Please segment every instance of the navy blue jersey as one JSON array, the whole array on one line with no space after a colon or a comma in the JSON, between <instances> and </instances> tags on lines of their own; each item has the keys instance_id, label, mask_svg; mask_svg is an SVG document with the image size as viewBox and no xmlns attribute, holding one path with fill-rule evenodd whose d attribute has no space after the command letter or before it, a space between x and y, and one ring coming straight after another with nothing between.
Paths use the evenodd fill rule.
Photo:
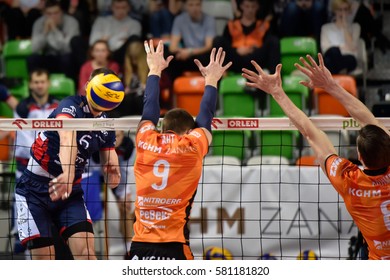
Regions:
<instances>
[{"instance_id":1,"label":"navy blue jersey","mask_svg":"<svg viewBox=\"0 0 390 280\"><path fill-rule=\"evenodd\" d=\"M85 167L92 154L95 152L106 149L115 149L115 131L77 131L77 148L78 150L75 165L75 182L81 179L81 175L85 171ZM62 169L59 157L60 144L59 141L59 135L57 131L45 131L40 133L31 148L31 154L34 160L46 171L51 175L56 177L62 173ZM59 116L65 116L71 118L94 118L89 109L85 96L72 96L63 99L55 110L50 114L48 118L55 118ZM97 118L104 118L107 116L103 113Z\"/></svg>"}]
</instances>

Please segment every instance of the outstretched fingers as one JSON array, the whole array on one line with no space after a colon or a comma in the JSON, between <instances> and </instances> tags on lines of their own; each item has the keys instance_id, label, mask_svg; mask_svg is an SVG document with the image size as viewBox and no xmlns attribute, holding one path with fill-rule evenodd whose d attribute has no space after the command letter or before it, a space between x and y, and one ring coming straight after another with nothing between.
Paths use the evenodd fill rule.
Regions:
<instances>
[{"instance_id":1,"label":"outstretched fingers","mask_svg":"<svg viewBox=\"0 0 390 280\"><path fill-rule=\"evenodd\" d=\"M312 56L308 55L306 55L307 60L308 59L310 63L313 68L314 69L318 69L318 66L316 62L313 58Z\"/></svg>"},{"instance_id":2,"label":"outstretched fingers","mask_svg":"<svg viewBox=\"0 0 390 280\"><path fill-rule=\"evenodd\" d=\"M216 53L215 60L216 62L221 65L223 63L223 59L221 62L221 58L223 53L223 49L220 47L219 49L218 47L217 55Z\"/></svg>"},{"instance_id":3,"label":"outstretched fingers","mask_svg":"<svg viewBox=\"0 0 390 280\"><path fill-rule=\"evenodd\" d=\"M225 72L228 68L230 68L233 63L231 62L232 61L228 62L223 68Z\"/></svg>"},{"instance_id":4,"label":"outstretched fingers","mask_svg":"<svg viewBox=\"0 0 390 280\"><path fill-rule=\"evenodd\" d=\"M203 69L204 67L201 62L197 59L194 59L194 63L196 64L200 71L201 71L202 67Z\"/></svg>"},{"instance_id":5,"label":"outstretched fingers","mask_svg":"<svg viewBox=\"0 0 390 280\"><path fill-rule=\"evenodd\" d=\"M216 48L213 48L210 54L210 63L214 62L215 60L215 58Z\"/></svg>"},{"instance_id":6,"label":"outstretched fingers","mask_svg":"<svg viewBox=\"0 0 390 280\"><path fill-rule=\"evenodd\" d=\"M144 41L144 46L146 54L150 54L151 53L151 49L150 48L147 40Z\"/></svg>"},{"instance_id":7,"label":"outstretched fingers","mask_svg":"<svg viewBox=\"0 0 390 280\"><path fill-rule=\"evenodd\" d=\"M321 53L318 53L318 57L319 63L320 68L323 68L325 66L323 57Z\"/></svg>"},{"instance_id":8,"label":"outstretched fingers","mask_svg":"<svg viewBox=\"0 0 390 280\"><path fill-rule=\"evenodd\" d=\"M261 67L256 61L252 60L251 59L251 64L253 65L260 75L264 75L265 73Z\"/></svg>"}]
</instances>

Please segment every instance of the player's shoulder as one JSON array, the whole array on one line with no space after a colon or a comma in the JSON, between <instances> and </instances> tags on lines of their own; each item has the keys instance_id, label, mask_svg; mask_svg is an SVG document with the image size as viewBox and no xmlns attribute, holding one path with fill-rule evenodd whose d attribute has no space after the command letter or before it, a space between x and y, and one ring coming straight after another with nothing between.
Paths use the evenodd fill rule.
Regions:
<instances>
[{"instance_id":1,"label":"player's shoulder","mask_svg":"<svg viewBox=\"0 0 390 280\"><path fill-rule=\"evenodd\" d=\"M65 98L58 104L57 113L57 115L66 114L70 115L72 117L79 117L85 113L89 113L88 104L85 97L83 96L70 96Z\"/></svg>"}]
</instances>

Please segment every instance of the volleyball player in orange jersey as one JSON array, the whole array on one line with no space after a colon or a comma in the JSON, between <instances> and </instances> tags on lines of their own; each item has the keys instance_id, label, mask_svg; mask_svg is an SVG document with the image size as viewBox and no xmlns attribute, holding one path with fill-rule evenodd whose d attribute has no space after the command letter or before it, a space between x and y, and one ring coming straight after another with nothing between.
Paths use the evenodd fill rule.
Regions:
<instances>
[{"instance_id":1,"label":"volleyball player in orange jersey","mask_svg":"<svg viewBox=\"0 0 390 280\"><path fill-rule=\"evenodd\" d=\"M205 80L205 90L196 119L183 109L176 108L167 112L163 119L161 132L155 130L160 116L159 95L159 82L162 72L169 64L173 57L164 58L164 48L161 40L155 50L152 42L145 41L145 47L149 69L144 98L144 107L142 117L138 127L136 138L136 156L134 168L136 187L134 235L128 259L187 260L194 258L189 245L189 231L187 226L192 205L202 171L203 159L207 152L212 139L211 128L211 122L216 109L217 95L217 83L232 63L227 63L224 67L225 52L220 48L211 51L209 64L205 67L198 60L194 60Z\"/></svg>"},{"instance_id":2,"label":"volleyball player in orange jersey","mask_svg":"<svg viewBox=\"0 0 390 280\"><path fill-rule=\"evenodd\" d=\"M270 94L275 99L292 122L309 142L317 157L322 169L336 190L343 198L347 209L368 245L369 259L390 259L390 133L379 120L377 120L364 104L341 87L333 78L329 70L325 67L322 55L318 54L319 64L309 55L304 60L301 56L300 60L303 65L295 64L298 69L310 79L299 83L311 88L322 88L338 100L355 120L359 122L361 126L357 139L357 148L359 160L363 166L363 170L348 160L337 155L336 150L324 132L317 128L307 116L295 106L283 91L280 72L282 65L276 66L276 73L270 75L266 74L256 62L252 61L258 73L243 68L243 77L248 79L247 85L258 88Z\"/></svg>"}]
</instances>

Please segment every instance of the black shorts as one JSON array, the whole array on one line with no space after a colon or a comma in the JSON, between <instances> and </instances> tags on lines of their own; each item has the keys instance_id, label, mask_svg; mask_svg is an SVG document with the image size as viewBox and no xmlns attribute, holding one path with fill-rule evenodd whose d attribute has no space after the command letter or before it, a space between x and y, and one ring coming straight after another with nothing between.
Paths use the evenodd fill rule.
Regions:
<instances>
[{"instance_id":1,"label":"black shorts","mask_svg":"<svg viewBox=\"0 0 390 280\"><path fill-rule=\"evenodd\" d=\"M181 243L177 242L161 243L156 243L136 242L132 241L129 258L129 259L134 260L193 260L194 258L190 248L188 244Z\"/></svg>"}]
</instances>

